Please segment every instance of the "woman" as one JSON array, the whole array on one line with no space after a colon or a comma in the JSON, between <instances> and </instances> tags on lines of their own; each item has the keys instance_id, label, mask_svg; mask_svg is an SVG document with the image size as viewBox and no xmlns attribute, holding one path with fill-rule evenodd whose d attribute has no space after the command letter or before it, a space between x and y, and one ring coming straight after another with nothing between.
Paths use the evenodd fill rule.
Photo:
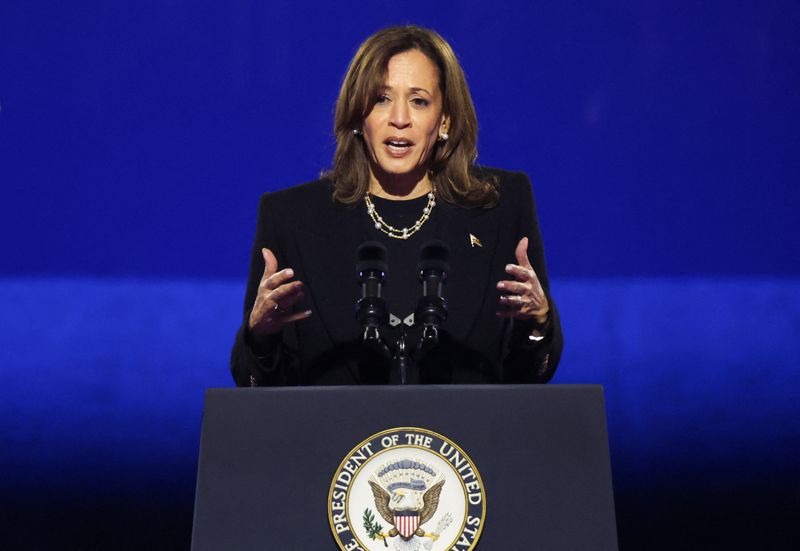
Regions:
<instances>
[{"instance_id":1,"label":"woman","mask_svg":"<svg viewBox=\"0 0 800 551\"><path fill-rule=\"evenodd\" d=\"M231 371L238 385L397 383L397 372L389 362L364 361L361 328L352 312L359 294L354 266L356 247L368 240L383 242L388 251L388 274L384 292L392 319L409 321L421 289L417 269L420 245L435 237L450 246L450 269L444 291L450 314L440 328L438 346L422 355L418 350L407 377L413 383L547 382L555 370L562 347L561 329L548 286L542 244L529 180L524 174L475 166L478 122L462 70L450 46L436 32L411 25L383 29L364 42L349 66L337 102L335 120L337 146L333 170L317 181L262 196L245 301L245 315L232 352ZM421 335L420 327L402 323L382 329L382 338L392 349L402 336L412 352Z\"/></svg>"}]
</instances>

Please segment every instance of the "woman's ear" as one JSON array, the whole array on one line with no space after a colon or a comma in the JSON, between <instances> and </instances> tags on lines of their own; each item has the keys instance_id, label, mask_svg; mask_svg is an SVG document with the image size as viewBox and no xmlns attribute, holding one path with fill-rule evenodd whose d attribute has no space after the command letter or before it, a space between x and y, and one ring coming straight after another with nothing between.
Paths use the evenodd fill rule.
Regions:
<instances>
[{"instance_id":1,"label":"woman's ear","mask_svg":"<svg viewBox=\"0 0 800 551\"><path fill-rule=\"evenodd\" d=\"M450 119L449 115L443 114L442 117L442 121L440 125L440 133L448 133L450 126Z\"/></svg>"}]
</instances>

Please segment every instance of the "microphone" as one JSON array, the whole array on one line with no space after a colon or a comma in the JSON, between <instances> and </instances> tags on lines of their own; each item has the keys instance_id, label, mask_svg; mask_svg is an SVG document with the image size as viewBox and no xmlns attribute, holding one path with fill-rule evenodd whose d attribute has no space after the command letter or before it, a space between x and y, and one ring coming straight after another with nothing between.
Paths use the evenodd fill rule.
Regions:
<instances>
[{"instance_id":1,"label":"microphone","mask_svg":"<svg viewBox=\"0 0 800 551\"><path fill-rule=\"evenodd\" d=\"M358 368L360 382L367 384L385 384L389 381L392 353L380 335L380 327L388 323L388 311L382 293L388 269L387 262L387 250L383 244L373 241L367 241L358 247L356 268L361 288L361 296L356 303L356 318L363 327L362 344L358 353Z\"/></svg>"},{"instance_id":2,"label":"microphone","mask_svg":"<svg viewBox=\"0 0 800 551\"><path fill-rule=\"evenodd\" d=\"M447 319L447 306L446 301L443 297L443 287L450 269L448 262L449 254L449 246L441 240L434 239L423 244L420 251L420 260L418 264L419 278L422 284L422 296L419 301L415 315L415 319L423 324L423 334L421 346L425 347L425 343L432 344L438 343L438 326Z\"/></svg>"},{"instance_id":3,"label":"microphone","mask_svg":"<svg viewBox=\"0 0 800 551\"><path fill-rule=\"evenodd\" d=\"M361 297L356 303L356 318L365 329L364 339L379 339L379 326L388 324L388 313L385 301L382 297L382 291L388 269L387 262L387 250L383 244L373 241L367 241L358 247L356 268L361 288Z\"/></svg>"}]
</instances>

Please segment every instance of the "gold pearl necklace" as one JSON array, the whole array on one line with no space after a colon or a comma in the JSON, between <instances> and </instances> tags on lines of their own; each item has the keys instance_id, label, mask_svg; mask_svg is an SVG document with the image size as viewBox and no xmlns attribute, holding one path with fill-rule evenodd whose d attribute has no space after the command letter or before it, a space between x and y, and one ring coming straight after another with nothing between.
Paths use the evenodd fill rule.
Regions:
<instances>
[{"instance_id":1,"label":"gold pearl necklace","mask_svg":"<svg viewBox=\"0 0 800 551\"><path fill-rule=\"evenodd\" d=\"M419 230L428 219L435 204L435 195L436 189L435 184L432 184L432 190L427 194L428 200L420 218L411 227L396 228L384 221L379 214L368 193L364 196L368 213L374 223L374 227L390 237L397 239L407 239Z\"/></svg>"}]
</instances>

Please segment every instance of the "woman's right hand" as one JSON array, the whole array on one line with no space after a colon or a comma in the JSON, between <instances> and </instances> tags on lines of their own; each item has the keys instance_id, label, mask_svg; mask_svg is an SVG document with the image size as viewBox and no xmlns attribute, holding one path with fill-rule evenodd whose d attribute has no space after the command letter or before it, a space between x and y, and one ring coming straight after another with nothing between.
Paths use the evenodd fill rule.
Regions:
<instances>
[{"instance_id":1,"label":"woman's right hand","mask_svg":"<svg viewBox=\"0 0 800 551\"><path fill-rule=\"evenodd\" d=\"M248 330L254 340L278 333L288 323L307 318L312 314L311 310L293 312L291 308L304 297L304 287L302 281L290 281L295 276L293 271L290 267L279 271L276 256L268 248L263 248L262 253L265 264L264 273L259 284L257 296L249 317Z\"/></svg>"}]
</instances>

